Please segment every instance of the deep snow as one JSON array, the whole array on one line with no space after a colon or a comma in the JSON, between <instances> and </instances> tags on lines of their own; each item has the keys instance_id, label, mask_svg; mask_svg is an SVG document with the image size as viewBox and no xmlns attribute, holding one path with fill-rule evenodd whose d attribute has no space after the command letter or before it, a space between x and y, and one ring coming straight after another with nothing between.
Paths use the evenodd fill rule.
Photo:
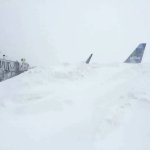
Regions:
<instances>
[{"instance_id":1,"label":"deep snow","mask_svg":"<svg viewBox=\"0 0 150 150\"><path fill-rule=\"evenodd\" d=\"M47 68L34 68L25 73L0 83L0 150L85 150L149 150L150 148L150 95L149 91L150 87L150 64L93 64L89 65L81 64L68 64L64 64Z\"/></svg>"}]
</instances>

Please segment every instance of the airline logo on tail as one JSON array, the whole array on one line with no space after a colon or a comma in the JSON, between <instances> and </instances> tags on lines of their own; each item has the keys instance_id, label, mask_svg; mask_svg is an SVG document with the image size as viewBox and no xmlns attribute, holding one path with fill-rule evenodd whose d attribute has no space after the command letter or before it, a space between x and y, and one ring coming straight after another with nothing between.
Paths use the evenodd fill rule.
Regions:
<instances>
[{"instance_id":1,"label":"airline logo on tail","mask_svg":"<svg viewBox=\"0 0 150 150\"><path fill-rule=\"evenodd\" d=\"M146 45L146 43L142 43L138 45L138 46L133 52L127 59L125 62L126 63L141 63L143 56Z\"/></svg>"}]
</instances>

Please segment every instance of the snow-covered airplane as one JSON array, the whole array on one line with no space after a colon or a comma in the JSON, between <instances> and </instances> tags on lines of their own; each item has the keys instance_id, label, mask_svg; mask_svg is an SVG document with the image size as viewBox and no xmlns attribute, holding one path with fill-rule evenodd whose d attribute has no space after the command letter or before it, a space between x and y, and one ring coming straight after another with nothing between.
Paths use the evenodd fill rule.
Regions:
<instances>
[{"instance_id":1,"label":"snow-covered airplane","mask_svg":"<svg viewBox=\"0 0 150 150\"><path fill-rule=\"evenodd\" d=\"M142 43L137 46L137 47L132 53L124 62L125 63L141 63L143 56L146 45L146 43ZM84 63L89 64L93 55L94 54L90 54L90 55L86 61L86 62Z\"/></svg>"},{"instance_id":2,"label":"snow-covered airplane","mask_svg":"<svg viewBox=\"0 0 150 150\"><path fill-rule=\"evenodd\" d=\"M9 78L13 77L28 70L29 68L29 64L24 61L26 60L22 59L21 61L22 61L21 63L17 61L6 60L5 57L2 60L0 57L0 81L2 81ZM146 43L142 43L138 45L138 46L133 52L124 62L125 63L141 63L143 56L146 45ZM94 54L90 54L90 55L86 61L86 62L84 63L89 64L93 55ZM5 56L4 54L3 56Z\"/></svg>"}]
</instances>

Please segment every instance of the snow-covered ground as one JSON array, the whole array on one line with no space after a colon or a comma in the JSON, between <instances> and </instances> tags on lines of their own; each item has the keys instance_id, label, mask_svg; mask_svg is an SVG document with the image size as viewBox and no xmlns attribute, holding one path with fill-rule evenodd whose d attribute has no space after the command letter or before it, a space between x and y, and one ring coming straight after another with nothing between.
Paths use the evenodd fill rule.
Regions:
<instances>
[{"instance_id":1,"label":"snow-covered ground","mask_svg":"<svg viewBox=\"0 0 150 150\"><path fill-rule=\"evenodd\" d=\"M0 83L0 150L150 150L150 84L150 64L100 64L90 64L92 65L79 64L75 65L66 63L61 65L47 68L38 68L32 69L25 73Z\"/></svg>"}]
</instances>

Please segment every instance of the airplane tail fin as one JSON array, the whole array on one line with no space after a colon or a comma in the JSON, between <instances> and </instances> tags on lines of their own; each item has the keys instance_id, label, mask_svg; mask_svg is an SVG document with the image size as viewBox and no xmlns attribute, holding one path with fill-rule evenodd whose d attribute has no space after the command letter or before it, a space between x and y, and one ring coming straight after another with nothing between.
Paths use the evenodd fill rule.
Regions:
<instances>
[{"instance_id":1,"label":"airplane tail fin","mask_svg":"<svg viewBox=\"0 0 150 150\"><path fill-rule=\"evenodd\" d=\"M144 52L146 45L146 43L142 43L138 45L138 46L133 52L125 61L125 63L141 63Z\"/></svg>"},{"instance_id":2,"label":"airplane tail fin","mask_svg":"<svg viewBox=\"0 0 150 150\"><path fill-rule=\"evenodd\" d=\"M93 55L94 54L91 54L88 59L87 59L85 63L88 64L89 64L91 59Z\"/></svg>"}]
</instances>

